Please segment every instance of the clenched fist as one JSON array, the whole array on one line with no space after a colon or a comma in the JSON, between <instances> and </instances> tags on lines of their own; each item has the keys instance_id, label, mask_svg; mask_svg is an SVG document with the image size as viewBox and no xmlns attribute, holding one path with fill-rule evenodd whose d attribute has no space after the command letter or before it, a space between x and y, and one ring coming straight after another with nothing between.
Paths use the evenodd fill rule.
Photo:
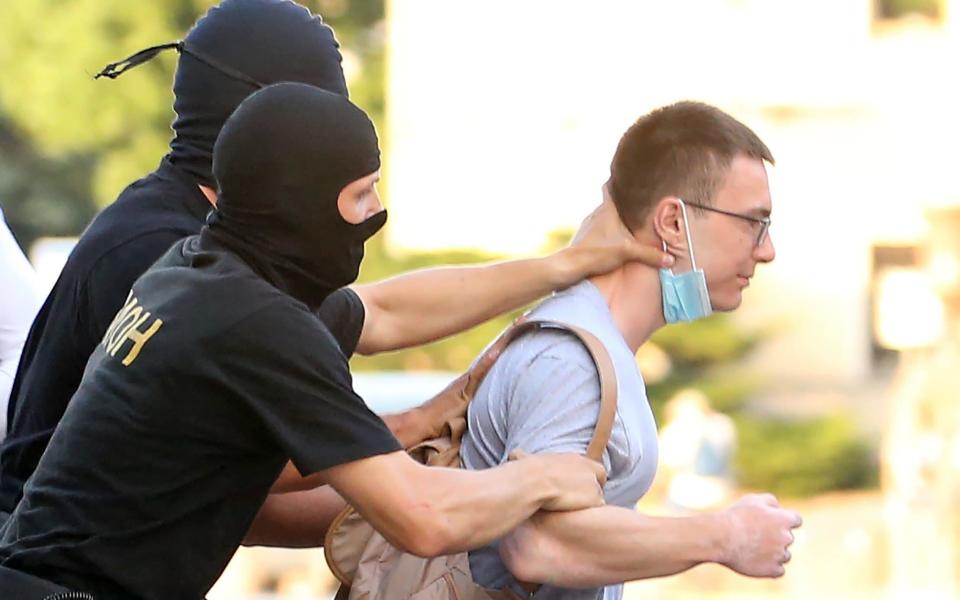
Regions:
<instances>
[{"instance_id":1,"label":"clenched fist","mask_svg":"<svg viewBox=\"0 0 960 600\"><path fill-rule=\"evenodd\" d=\"M794 511L782 508L772 494L751 494L744 497L721 513L729 532L720 563L741 574L754 577L781 577L785 571L784 565L791 559L789 547L794 541L792 530L801 526L802 518Z\"/></svg>"}]
</instances>

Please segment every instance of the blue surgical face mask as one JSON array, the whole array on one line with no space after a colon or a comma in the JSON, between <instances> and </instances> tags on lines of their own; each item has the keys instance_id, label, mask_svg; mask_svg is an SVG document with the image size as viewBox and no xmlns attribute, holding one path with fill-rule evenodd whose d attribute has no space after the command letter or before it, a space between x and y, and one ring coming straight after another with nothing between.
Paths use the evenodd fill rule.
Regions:
<instances>
[{"instance_id":1,"label":"blue surgical face mask","mask_svg":"<svg viewBox=\"0 0 960 600\"><path fill-rule=\"evenodd\" d=\"M692 237L690 231L685 203L680 200L691 263L691 271L680 274L674 274L672 269L666 268L660 270L660 277L664 316L667 323L692 321L706 317L713 313L703 270L696 267ZM663 246L666 251L666 245L664 241Z\"/></svg>"}]
</instances>

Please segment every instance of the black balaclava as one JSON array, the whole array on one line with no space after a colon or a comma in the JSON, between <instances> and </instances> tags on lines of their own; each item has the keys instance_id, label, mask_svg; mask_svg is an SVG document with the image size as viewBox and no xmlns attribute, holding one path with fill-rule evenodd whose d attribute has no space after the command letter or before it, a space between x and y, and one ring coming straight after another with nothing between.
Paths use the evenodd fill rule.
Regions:
<instances>
[{"instance_id":1,"label":"black balaclava","mask_svg":"<svg viewBox=\"0 0 960 600\"><path fill-rule=\"evenodd\" d=\"M235 253L274 286L314 308L331 292L356 280L363 255L363 243L385 224L385 210L356 225L344 221L337 207L338 195L347 184L379 170L380 162L377 137L373 125L365 113L342 96L302 83L280 83L264 88L243 101L223 127L215 145L213 171L220 186L218 205L201 234Z\"/></svg>"},{"instance_id":2,"label":"black balaclava","mask_svg":"<svg viewBox=\"0 0 960 600\"><path fill-rule=\"evenodd\" d=\"M184 40L185 46L264 84L289 81L306 83L346 96L347 92L338 44L331 29L305 8L289 0L227 0L212 8L195 25ZM255 90L249 85L225 74L187 53L181 53L174 84L176 119L173 124L175 136L171 143L171 161L211 187L215 186L211 172L213 145L223 124L244 98Z\"/></svg>"},{"instance_id":3,"label":"black balaclava","mask_svg":"<svg viewBox=\"0 0 960 600\"><path fill-rule=\"evenodd\" d=\"M174 85L176 118L172 126L176 137L171 142L170 161L188 172L199 182L211 187L216 186L212 173L213 145L223 124L244 98L264 85L287 81L307 83L347 97L338 43L332 30L316 14L290 0L225 0L209 10L194 26L183 41L155 46L139 52L124 60L107 66L98 76L114 78L130 68L149 60L162 50L177 49L180 53Z\"/></svg>"}]
</instances>

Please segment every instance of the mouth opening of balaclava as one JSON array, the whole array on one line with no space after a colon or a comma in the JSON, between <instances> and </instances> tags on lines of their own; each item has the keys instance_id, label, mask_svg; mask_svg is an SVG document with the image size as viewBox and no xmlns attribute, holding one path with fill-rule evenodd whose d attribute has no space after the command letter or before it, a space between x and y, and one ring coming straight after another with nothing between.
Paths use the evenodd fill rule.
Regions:
<instances>
[{"instance_id":1,"label":"mouth opening of balaclava","mask_svg":"<svg viewBox=\"0 0 960 600\"><path fill-rule=\"evenodd\" d=\"M172 126L175 136L171 143L170 161L190 173L199 183L216 188L212 173L213 146L221 127L240 102L263 85L287 81L306 83L347 97L338 43L331 28L324 24L319 16L290 0L225 0L209 10L194 26L183 41L148 48L119 63L107 66L99 75L113 78L130 68L148 60L162 50L176 48L180 53L174 85L176 118Z\"/></svg>"},{"instance_id":2,"label":"mouth opening of balaclava","mask_svg":"<svg viewBox=\"0 0 960 600\"><path fill-rule=\"evenodd\" d=\"M356 225L345 221L338 210L338 198L345 185L378 171L380 163L378 144L374 126L365 113L342 96L300 83L279 83L265 88L248 97L225 123L215 145L213 169L221 190L217 205L201 235L234 252L270 283L311 307L317 307L329 293L356 280L363 254L363 243L385 224L385 210Z\"/></svg>"}]
</instances>

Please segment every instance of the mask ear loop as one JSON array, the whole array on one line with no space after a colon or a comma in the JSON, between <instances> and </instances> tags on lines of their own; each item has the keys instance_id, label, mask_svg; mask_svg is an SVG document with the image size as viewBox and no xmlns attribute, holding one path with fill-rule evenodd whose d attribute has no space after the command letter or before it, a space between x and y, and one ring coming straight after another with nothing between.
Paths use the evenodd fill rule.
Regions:
<instances>
[{"instance_id":1,"label":"mask ear loop","mask_svg":"<svg viewBox=\"0 0 960 600\"><path fill-rule=\"evenodd\" d=\"M94 80L103 77L115 79L130 69L151 60L161 52L167 50L175 50L179 53L186 54L229 77L252 86L258 89L263 88L264 84L240 71L222 63L208 55L193 48L182 41L176 41L147 48L139 51L122 60L107 64L100 72L95 75Z\"/></svg>"},{"instance_id":2,"label":"mask ear loop","mask_svg":"<svg viewBox=\"0 0 960 600\"><path fill-rule=\"evenodd\" d=\"M107 64L103 69L94 76L94 80L103 77L115 79L128 70L152 59L159 53L165 50L174 49L180 51L182 42L178 41L169 43L152 46L139 51L119 61Z\"/></svg>"},{"instance_id":3,"label":"mask ear loop","mask_svg":"<svg viewBox=\"0 0 960 600\"><path fill-rule=\"evenodd\" d=\"M697 270L692 239L692 237L689 226L689 221L685 203L682 199L678 198L682 210L684 221L685 230L691 262L692 270Z\"/></svg>"},{"instance_id":4,"label":"mask ear loop","mask_svg":"<svg viewBox=\"0 0 960 600\"><path fill-rule=\"evenodd\" d=\"M697 270L692 240L692 236L690 230L688 216L685 203L682 199L678 198L683 215L686 238L688 243L688 248L691 261L691 270ZM665 240L661 240L663 252L667 252L667 246Z\"/></svg>"}]
</instances>

